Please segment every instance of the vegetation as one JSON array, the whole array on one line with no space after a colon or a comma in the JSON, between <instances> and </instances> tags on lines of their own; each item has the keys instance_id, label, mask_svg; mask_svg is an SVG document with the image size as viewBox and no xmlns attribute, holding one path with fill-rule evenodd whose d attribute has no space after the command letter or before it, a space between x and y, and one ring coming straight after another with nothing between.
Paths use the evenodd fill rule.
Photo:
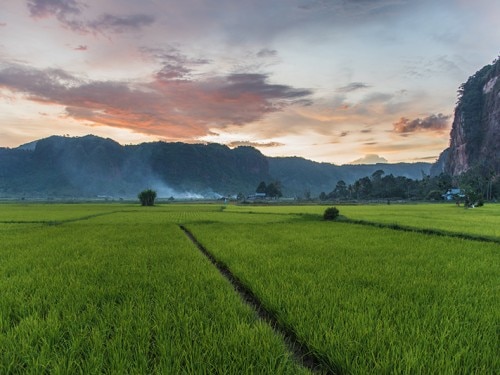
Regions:
<instances>
[{"instance_id":1,"label":"vegetation","mask_svg":"<svg viewBox=\"0 0 500 375\"><path fill-rule=\"evenodd\" d=\"M466 144L468 154L470 154L470 160L476 160L478 154L480 150L480 146L483 142L484 130L481 124L483 124L482 118L483 114L484 99L483 86L487 83L487 79L491 72L494 68L494 64L485 66L468 79L467 82L461 85L458 91L458 98L456 111L462 114L463 130L465 133L464 135L468 140Z\"/></svg>"},{"instance_id":2,"label":"vegetation","mask_svg":"<svg viewBox=\"0 0 500 375\"><path fill-rule=\"evenodd\" d=\"M401 176L385 175L384 170L377 170L369 177L364 177L348 185L343 180L339 181L330 193L322 192L319 196L320 201L335 200L339 201L356 200L382 200L386 199L442 201L444 192L453 187L459 187L466 191L470 201L476 203L482 200L492 200L500 195L500 179L492 173L488 174L482 172L477 168L473 168L460 176L453 177L443 174L435 177L425 176L420 180L415 180Z\"/></svg>"},{"instance_id":3,"label":"vegetation","mask_svg":"<svg viewBox=\"0 0 500 375\"><path fill-rule=\"evenodd\" d=\"M264 194L268 197L273 198L278 198L282 196L281 185L282 184L278 181L272 182L268 184L267 184L263 181L261 181L257 187L256 189L256 193Z\"/></svg>"},{"instance_id":4,"label":"vegetation","mask_svg":"<svg viewBox=\"0 0 500 375\"><path fill-rule=\"evenodd\" d=\"M156 191L149 189L143 191L138 194L138 198L140 201L142 206L153 206L155 202L157 195Z\"/></svg>"},{"instance_id":5,"label":"vegetation","mask_svg":"<svg viewBox=\"0 0 500 375\"><path fill-rule=\"evenodd\" d=\"M473 173L481 179L489 182L479 181L483 188L488 189L489 185L500 178L500 161L497 151L497 145L500 139L498 135L499 122L495 114L499 111L497 98L499 93L500 85L497 78L500 73L500 59L497 58L491 65L487 65L478 71L460 86L455 113L455 119L450 136L450 142L449 155L445 160L444 170L455 175L464 171L468 174ZM485 199L491 199L489 192L482 192Z\"/></svg>"},{"instance_id":6,"label":"vegetation","mask_svg":"<svg viewBox=\"0 0 500 375\"><path fill-rule=\"evenodd\" d=\"M339 210L335 207L329 207L324 211L323 218L324 220L329 221L336 220L339 215Z\"/></svg>"},{"instance_id":7,"label":"vegetation","mask_svg":"<svg viewBox=\"0 0 500 375\"><path fill-rule=\"evenodd\" d=\"M324 206L257 206L185 205L173 203L145 211L133 204L65 205L0 204L0 208L0 369L0 374L29 373L310 373L295 361L282 336L276 333L248 307L224 278L179 229L180 223L189 229L210 253L252 292L280 325L293 332L328 371L342 373L491 373L500 366L496 329L500 316L500 302L496 295L500 265L498 244L451 237L445 234L470 233L500 240L498 224L500 205L490 204L479 210L462 210L451 204L342 206L343 222L323 223ZM390 230L394 223L416 228L443 230L441 235ZM379 223L381 227L352 224L348 221L362 220Z\"/></svg>"},{"instance_id":8,"label":"vegetation","mask_svg":"<svg viewBox=\"0 0 500 375\"><path fill-rule=\"evenodd\" d=\"M335 223L335 230L325 223L295 222L249 228L239 224L189 224L190 228L216 257L230 268L286 326L292 327L302 341L307 342L314 352L327 363L330 369L345 373L487 373L498 367L496 326L500 317L498 310L500 304L496 295L497 276L500 271L498 245L359 226L343 223ZM269 237L282 240L269 242Z\"/></svg>"},{"instance_id":9,"label":"vegetation","mask_svg":"<svg viewBox=\"0 0 500 375\"><path fill-rule=\"evenodd\" d=\"M479 209L465 210L453 204L434 204L397 204L343 205L341 209L345 221L375 223L390 227L398 226L432 232L450 233L454 235L461 235L475 237L487 237L500 242L500 227L498 223L500 219L500 204L487 205ZM281 215L283 220L291 215L305 218L316 217L319 221L326 207L321 205L315 205L301 206L256 206L250 207L230 206L225 209L225 213L253 213L251 216L272 217L272 215Z\"/></svg>"},{"instance_id":10,"label":"vegetation","mask_svg":"<svg viewBox=\"0 0 500 375\"><path fill-rule=\"evenodd\" d=\"M266 373L291 374L307 372L293 361L282 340L243 303L224 279L192 245L174 222L166 223L163 216L155 211L140 212L128 205L123 212L55 226L42 226L38 224L0 224L2 243L0 256L0 374L95 373L140 374L221 373L235 374ZM37 206L39 210L49 211L60 206ZM109 213L118 207L107 207ZM93 207L100 212L103 206ZM183 217L179 210L177 217Z\"/></svg>"}]
</instances>

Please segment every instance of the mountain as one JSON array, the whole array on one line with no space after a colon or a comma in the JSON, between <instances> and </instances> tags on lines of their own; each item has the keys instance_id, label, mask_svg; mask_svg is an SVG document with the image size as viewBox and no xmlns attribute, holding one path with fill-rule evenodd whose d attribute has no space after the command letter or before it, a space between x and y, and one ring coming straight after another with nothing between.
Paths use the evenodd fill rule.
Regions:
<instances>
[{"instance_id":1,"label":"mountain","mask_svg":"<svg viewBox=\"0 0 500 375\"><path fill-rule=\"evenodd\" d=\"M269 162L269 172L274 178L282 183L283 187L283 191L285 195L296 195L301 196L308 192L313 196L317 196L322 192L327 193L333 190L337 182L342 180L347 184L351 184L362 177L371 176L376 170L383 170L386 175L392 174L396 176L402 176L413 179L420 179L429 174L431 164L427 163L401 163L393 164L383 163L359 165L343 165L339 166L328 163L320 163L297 157L281 157L279 158L268 158Z\"/></svg>"},{"instance_id":2,"label":"mountain","mask_svg":"<svg viewBox=\"0 0 500 375\"><path fill-rule=\"evenodd\" d=\"M0 148L0 197L90 197L101 196L135 198L138 192L146 188L155 189L160 197L195 198L207 197L212 198L222 195L247 194L253 193L260 182L281 181L285 196L302 196L307 192L316 197L321 191L331 192L340 179L349 184L380 169L389 174L418 179L429 172L430 164L424 163L404 164L347 165L341 166L315 162L301 158L268 158L252 147L243 146L232 149L226 146L217 144L193 144L157 142L123 146L112 140L89 135L76 138L53 136L26 144L14 149Z\"/></svg>"},{"instance_id":3,"label":"mountain","mask_svg":"<svg viewBox=\"0 0 500 375\"><path fill-rule=\"evenodd\" d=\"M147 188L154 188L160 197L215 197L220 193L224 194L246 190L250 186L256 186L260 181L272 179L268 173L268 161L260 152L250 147L240 147L233 149L215 143L209 145L160 142L123 146L112 140L89 135L89 136L73 138L54 136L37 141L15 149L0 149L0 196L19 196L42 197L46 196L63 197L90 197L94 196L135 197L140 190Z\"/></svg>"},{"instance_id":4,"label":"mountain","mask_svg":"<svg viewBox=\"0 0 500 375\"><path fill-rule=\"evenodd\" d=\"M482 174L500 174L500 58L492 64L484 67L473 75L460 87L458 100L455 110L454 119L450 136L450 145L436 162L442 166L442 171L453 176L459 175L472 169L480 170ZM434 167L436 173L441 167Z\"/></svg>"}]
</instances>

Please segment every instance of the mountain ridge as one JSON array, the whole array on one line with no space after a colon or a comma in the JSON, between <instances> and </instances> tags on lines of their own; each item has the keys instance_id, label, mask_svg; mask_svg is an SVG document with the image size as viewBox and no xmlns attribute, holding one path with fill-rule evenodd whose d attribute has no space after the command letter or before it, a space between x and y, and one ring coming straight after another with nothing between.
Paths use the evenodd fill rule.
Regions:
<instances>
[{"instance_id":1,"label":"mountain ridge","mask_svg":"<svg viewBox=\"0 0 500 375\"><path fill-rule=\"evenodd\" d=\"M338 181L343 180L348 184L381 168L387 174L400 175L416 179L428 173L431 165L427 163L407 163L364 165L338 165L327 163L320 163L297 157L268 158L255 148L248 146L240 146L232 149L227 146L213 143L207 144L197 144L157 142L143 143L136 145L122 145L109 138L88 135L81 137L51 136L22 145L16 148L0 148L0 197L81 197L106 196L130 198L136 196L139 191L147 187L156 189L161 197L198 198L205 197L214 198L224 195L251 194L261 181L280 181L286 196L318 195L322 191L330 192Z\"/></svg>"}]
</instances>

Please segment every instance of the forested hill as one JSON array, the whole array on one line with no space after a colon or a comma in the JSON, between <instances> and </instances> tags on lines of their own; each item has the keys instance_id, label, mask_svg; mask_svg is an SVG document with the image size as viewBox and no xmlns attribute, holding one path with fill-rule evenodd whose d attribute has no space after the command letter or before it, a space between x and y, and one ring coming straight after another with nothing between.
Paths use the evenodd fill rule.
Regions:
<instances>
[{"instance_id":1,"label":"forested hill","mask_svg":"<svg viewBox=\"0 0 500 375\"><path fill-rule=\"evenodd\" d=\"M54 136L30 143L14 149L0 148L0 197L32 197L49 198L109 196L115 198L134 198L144 188L154 188L160 197L196 198L253 193L260 182L280 181L285 196L302 196L306 191L316 196L322 191L330 192L339 180L351 183L380 169L386 173L418 179L429 172L430 163L403 164L351 165L340 166L324 163L318 163L300 158L268 158L252 147L240 147L233 149L217 144L193 144L157 142L123 146L112 140L89 135L75 138Z\"/></svg>"},{"instance_id":2,"label":"forested hill","mask_svg":"<svg viewBox=\"0 0 500 375\"><path fill-rule=\"evenodd\" d=\"M459 95L450 136L450 147L443 152L433 169L433 175L443 172L456 177L466 172L470 174L474 173L479 178L485 178L489 180L493 177L497 179L500 173L500 57L493 64L487 65L470 77L459 89Z\"/></svg>"},{"instance_id":3,"label":"forested hill","mask_svg":"<svg viewBox=\"0 0 500 375\"><path fill-rule=\"evenodd\" d=\"M383 170L386 175L403 176L408 178L417 180L422 178L429 174L431 164L422 162L416 163L400 163L394 164L382 163L366 165L342 165L340 166L328 163L320 163L297 157L283 157L279 158L268 158L269 162L270 173L274 178L282 183L284 194L300 194L309 193L313 196L317 196L322 192L330 192L339 180L343 180L346 184L350 184L363 177L370 176L377 170Z\"/></svg>"},{"instance_id":4,"label":"forested hill","mask_svg":"<svg viewBox=\"0 0 500 375\"><path fill-rule=\"evenodd\" d=\"M81 138L71 138L54 136L14 149L0 149L0 196L25 195L25 196L88 197L99 195L117 197L134 197L144 188L156 189L160 197L216 197L218 193L237 192L256 185L261 181L270 179L267 159L258 151L250 147L239 147L232 150L225 146L214 144L209 145L159 142L122 146L112 140L89 135Z\"/></svg>"}]
</instances>

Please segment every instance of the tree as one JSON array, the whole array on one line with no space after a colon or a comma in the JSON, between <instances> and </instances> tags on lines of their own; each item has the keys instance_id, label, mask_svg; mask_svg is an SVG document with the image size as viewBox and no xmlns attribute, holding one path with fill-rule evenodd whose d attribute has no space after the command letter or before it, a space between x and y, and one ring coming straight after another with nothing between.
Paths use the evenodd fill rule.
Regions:
<instances>
[{"instance_id":1,"label":"tree","mask_svg":"<svg viewBox=\"0 0 500 375\"><path fill-rule=\"evenodd\" d=\"M358 199L368 199L370 196L372 192L372 185L371 180L367 177L363 177L355 182L354 188Z\"/></svg>"},{"instance_id":2,"label":"tree","mask_svg":"<svg viewBox=\"0 0 500 375\"><path fill-rule=\"evenodd\" d=\"M377 181L380 180L385 173L383 170L379 169L372 173L372 177L371 175L373 181Z\"/></svg>"},{"instance_id":3,"label":"tree","mask_svg":"<svg viewBox=\"0 0 500 375\"><path fill-rule=\"evenodd\" d=\"M337 198L346 198L348 194L347 184L343 180L339 180L341 181L338 181L333 191L333 195Z\"/></svg>"},{"instance_id":4,"label":"tree","mask_svg":"<svg viewBox=\"0 0 500 375\"><path fill-rule=\"evenodd\" d=\"M256 193L266 193L267 187L266 183L263 180L262 183L261 181L256 189Z\"/></svg>"},{"instance_id":5,"label":"tree","mask_svg":"<svg viewBox=\"0 0 500 375\"><path fill-rule=\"evenodd\" d=\"M278 198L282 196L281 187L281 186L280 182L276 181L278 182L273 182L268 184L265 191L266 195L272 198Z\"/></svg>"},{"instance_id":6,"label":"tree","mask_svg":"<svg viewBox=\"0 0 500 375\"><path fill-rule=\"evenodd\" d=\"M148 189L143 191L138 194L138 198L140 201L142 206L153 206L157 195L156 191L155 191L151 189Z\"/></svg>"}]
</instances>

